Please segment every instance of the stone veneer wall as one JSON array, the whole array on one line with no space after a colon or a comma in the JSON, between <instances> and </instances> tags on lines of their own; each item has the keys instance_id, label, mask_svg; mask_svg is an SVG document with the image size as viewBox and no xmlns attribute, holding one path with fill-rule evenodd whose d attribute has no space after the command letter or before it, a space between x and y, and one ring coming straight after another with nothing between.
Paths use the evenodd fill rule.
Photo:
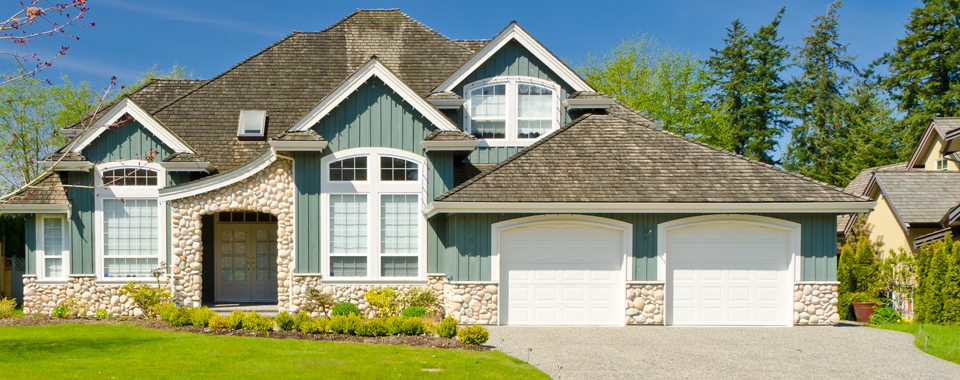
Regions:
<instances>
[{"instance_id":1,"label":"stone veneer wall","mask_svg":"<svg viewBox=\"0 0 960 380\"><path fill-rule=\"evenodd\" d=\"M794 311L793 321L795 325L837 325L840 321L840 317L837 311L839 282L800 282L795 284Z\"/></svg>"},{"instance_id":2,"label":"stone veneer wall","mask_svg":"<svg viewBox=\"0 0 960 380\"><path fill-rule=\"evenodd\" d=\"M498 318L497 304L498 300L498 285L492 282L450 283L443 274L428 275L428 282L423 285L379 285L388 286L398 291L402 291L417 286L426 286L436 291L444 316L450 316L464 324L497 324ZM356 305L368 315L376 309L368 304L364 297L366 292L377 287L378 285L323 285L320 275L312 274L293 274L290 311L297 312L304 301L307 288L312 287L319 289L324 293L334 294L336 302L348 301ZM320 316L320 312L313 312L314 317Z\"/></svg>"},{"instance_id":3,"label":"stone veneer wall","mask_svg":"<svg viewBox=\"0 0 960 380\"><path fill-rule=\"evenodd\" d=\"M664 287L663 282L640 282L638 283L631 283L626 285L626 301L625 305L626 315L626 324L656 325L660 325L664 324L663 313Z\"/></svg>"},{"instance_id":4,"label":"stone veneer wall","mask_svg":"<svg viewBox=\"0 0 960 380\"><path fill-rule=\"evenodd\" d=\"M201 303L202 288L203 248L201 237L201 216L223 211L248 211L270 213L278 218L277 242L278 286L278 308L284 310L290 307L289 298L293 268L293 197L294 185L292 175L292 164L286 160L279 159L263 170L235 184L186 198L170 201L172 208L172 246L171 265L173 276L173 297L184 305L199 307Z\"/></svg>"},{"instance_id":5,"label":"stone veneer wall","mask_svg":"<svg viewBox=\"0 0 960 380\"><path fill-rule=\"evenodd\" d=\"M93 275L80 275L70 276L65 284L36 284L36 275L23 275L24 293L23 310L25 314L32 314L41 313L49 316L55 307L72 297L75 301L85 303L85 308L79 312L79 316L93 316L96 309L104 309L113 316L139 317L143 315L143 310L137 307L132 298L120 294L119 291L123 284L97 285Z\"/></svg>"}]
</instances>

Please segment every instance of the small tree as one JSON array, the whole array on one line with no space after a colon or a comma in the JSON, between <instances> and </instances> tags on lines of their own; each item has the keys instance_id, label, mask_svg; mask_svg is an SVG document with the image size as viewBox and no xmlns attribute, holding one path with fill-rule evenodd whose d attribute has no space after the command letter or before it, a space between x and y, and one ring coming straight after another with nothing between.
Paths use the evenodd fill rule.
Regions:
<instances>
[{"instance_id":1,"label":"small tree","mask_svg":"<svg viewBox=\"0 0 960 380\"><path fill-rule=\"evenodd\" d=\"M5 75L0 82L0 86L27 77L32 77L38 72L52 65L53 61L67 52L69 46L61 45L58 51L51 56L41 57L30 48L35 39L53 36L59 34L73 39L80 40L78 36L68 33L72 27L91 27L96 25L92 22L86 25L81 25L81 21L88 10L85 0L75 0L63 3L52 3L48 1L31 0L27 2L20 1L21 8L0 22L0 40L4 40L13 46L0 48L0 54L13 59L17 68L16 72Z\"/></svg>"}]
</instances>

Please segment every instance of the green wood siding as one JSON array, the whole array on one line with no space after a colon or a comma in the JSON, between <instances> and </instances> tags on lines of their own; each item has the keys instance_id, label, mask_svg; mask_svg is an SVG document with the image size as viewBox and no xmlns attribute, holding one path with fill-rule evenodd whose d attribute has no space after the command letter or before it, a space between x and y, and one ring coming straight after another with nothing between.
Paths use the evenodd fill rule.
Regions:
<instances>
[{"instance_id":1,"label":"green wood siding","mask_svg":"<svg viewBox=\"0 0 960 380\"><path fill-rule=\"evenodd\" d=\"M568 95L574 92L573 88L565 82L533 54L519 43L514 40L505 45L496 53L455 87L454 91L459 95L464 96L463 90L464 86L477 81L498 76L524 76L533 77L554 82L560 85L560 103L567 99ZM572 120L569 113L561 106L562 118L559 124L564 125ZM454 119L463 129L464 112L462 106L458 111Z\"/></svg>"},{"instance_id":2,"label":"green wood siding","mask_svg":"<svg viewBox=\"0 0 960 380\"><path fill-rule=\"evenodd\" d=\"M133 159L143 159L150 156L153 151L155 155L154 160L158 162L174 152L163 144L161 140L150 132L140 123L135 120L130 120L123 124L106 130L88 146L82 150L82 154L90 161L96 163Z\"/></svg>"},{"instance_id":3,"label":"green wood siding","mask_svg":"<svg viewBox=\"0 0 960 380\"><path fill-rule=\"evenodd\" d=\"M523 147L479 147L469 154L467 161L476 164L494 164L499 163L514 155L525 148Z\"/></svg>"},{"instance_id":4,"label":"green wood siding","mask_svg":"<svg viewBox=\"0 0 960 380\"><path fill-rule=\"evenodd\" d=\"M319 217L324 214L321 208L321 161L324 155L343 150L364 147L381 147L399 149L427 157L427 190L430 200L452 188L453 174L452 152L425 153L420 144L436 127L378 78L372 77L330 113L322 118L312 129L329 141L327 149L322 152L298 152L294 153L295 209L295 260L297 273L319 273L321 269L321 235ZM436 246L437 233L432 227L428 227L428 239L435 241L427 247Z\"/></svg>"},{"instance_id":5,"label":"green wood siding","mask_svg":"<svg viewBox=\"0 0 960 380\"><path fill-rule=\"evenodd\" d=\"M24 216L25 230L24 228L25 234L24 240L25 246L25 255L26 263L25 274L37 274L36 269L36 251L37 247L36 236L36 217L32 214L25 214Z\"/></svg>"},{"instance_id":6,"label":"green wood siding","mask_svg":"<svg viewBox=\"0 0 960 380\"><path fill-rule=\"evenodd\" d=\"M72 201L72 210L70 220L70 274L95 274L95 242L94 233L95 229L94 222L95 197L92 189L86 188L68 188L67 196ZM91 186L95 175L91 172L68 172L68 184Z\"/></svg>"},{"instance_id":7,"label":"green wood siding","mask_svg":"<svg viewBox=\"0 0 960 380\"><path fill-rule=\"evenodd\" d=\"M170 227L172 224L172 205L168 202L164 205L166 212L165 218L166 220L166 237L165 262L168 264L167 269L167 273L172 273L172 266L170 265L172 257L172 228ZM166 187L174 186L190 182L191 172L171 171L166 171ZM205 234L203 238L207 238Z\"/></svg>"},{"instance_id":8,"label":"green wood siding","mask_svg":"<svg viewBox=\"0 0 960 380\"><path fill-rule=\"evenodd\" d=\"M437 249L437 257L428 257L428 263L437 263L437 271L453 276L453 280L474 281L491 281L490 267L492 224L499 222L537 214L454 214L438 219L438 223L445 220L446 228L439 237L442 246ZM801 224L802 281L836 281L836 214L755 214L795 222ZM706 214L595 214L601 217L627 222L633 225L634 280L656 280L657 274L657 226L664 222Z\"/></svg>"}]
</instances>

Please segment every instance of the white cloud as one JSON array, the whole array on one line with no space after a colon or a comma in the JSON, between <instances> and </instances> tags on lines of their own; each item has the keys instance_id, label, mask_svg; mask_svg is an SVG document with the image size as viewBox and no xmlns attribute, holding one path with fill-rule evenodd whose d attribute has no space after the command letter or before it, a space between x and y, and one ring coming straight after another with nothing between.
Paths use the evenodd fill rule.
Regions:
<instances>
[{"instance_id":1,"label":"white cloud","mask_svg":"<svg viewBox=\"0 0 960 380\"><path fill-rule=\"evenodd\" d=\"M281 37L287 34L278 28L268 25L257 23L233 20L220 17L210 17L193 11L181 9L144 6L123 1L117 0L102 0L97 3L106 6L129 11L150 14L164 19L210 25L235 31L274 37Z\"/></svg>"}]
</instances>

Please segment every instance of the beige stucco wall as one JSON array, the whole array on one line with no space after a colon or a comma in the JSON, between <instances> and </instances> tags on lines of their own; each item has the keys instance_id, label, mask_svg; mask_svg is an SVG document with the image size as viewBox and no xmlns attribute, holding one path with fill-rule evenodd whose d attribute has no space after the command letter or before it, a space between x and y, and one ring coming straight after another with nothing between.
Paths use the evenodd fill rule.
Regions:
<instances>
[{"instance_id":1,"label":"beige stucco wall","mask_svg":"<svg viewBox=\"0 0 960 380\"><path fill-rule=\"evenodd\" d=\"M928 148L922 157L918 161L924 163L925 170L936 170L936 162L940 157L940 151L944 141L937 135L932 143L928 143ZM948 160L948 170L953 171L960 170L958 163L952 160Z\"/></svg>"},{"instance_id":2,"label":"beige stucco wall","mask_svg":"<svg viewBox=\"0 0 960 380\"><path fill-rule=\"evenodd\" d=\"M918 237L935 231L938 229L930 228L916 228L909 230L909 233L905 232L896 219L889 205L882 194L877 197L877 205L874 210L867 216L867 222L873 227L871 231L870 238L873 242L881 238L883 244L880 249L885 254L892 249L895 250L902 247L910 252L914 252L912 242Z\"/></svg>"}]
</instances>

